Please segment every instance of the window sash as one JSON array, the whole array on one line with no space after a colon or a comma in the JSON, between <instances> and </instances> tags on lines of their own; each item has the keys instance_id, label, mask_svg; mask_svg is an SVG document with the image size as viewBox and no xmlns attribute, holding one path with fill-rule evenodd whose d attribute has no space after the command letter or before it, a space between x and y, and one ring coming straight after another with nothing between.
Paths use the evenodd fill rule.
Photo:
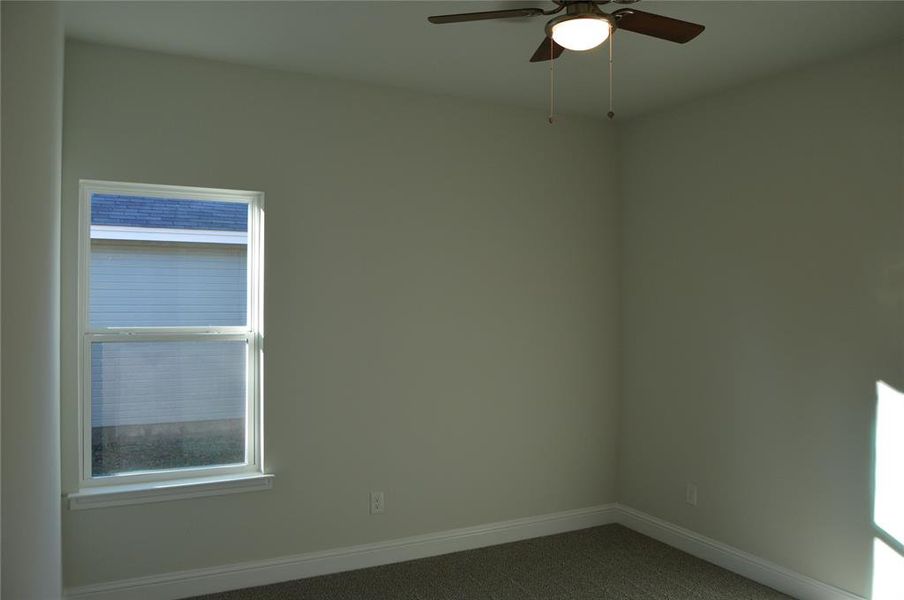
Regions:
<instances>
[{"instance_id":1,"label":"window sash","mask_svg":"<svg viewBox=\"0 0 904 600\"><path fill-rule=\"evenodd\" d=\"M82 180L80 184L79 229L79 349L78 353L79 391L79 489L138 483L147 483L254 472L259 473L263 471L262 414L262 384L263 328L262 304L263 270L263 197L262 193L160 185L120 183ZM194 326L160 327L92 327L89 322L91 199L95 193L121 194L176 200L202 200L243 203L249 205L247 265L247 317L245 326L198 327ZM92 476L91 395L91 344L97 342L197 341L198 340L243 341L247 342L245 445L246 463L239 465L211 466L136 472L99 476Z\"/></svg>"},{"instance_id":2,"label":"window sash","mask_svg":"<svg viewBox=\"0 0 904 600\"><path fill-rule=\"evenodd\" d=\"M260 407L256 400L259 396L257 369L260 341L259 336L253 332L239 333L170 334L155 332L134 334L87 334L83 336L82 355L85 361L85 367L82 371L82 408L80 420L80 434L82 449L81 462L82 466L81 483L83 488L130 483L148 482L262 471L259 439ZM147 471L130 471L125 473L99 476L92 475L92 416L91 411L92 375L90 361L92 344L100 342L130 343L137 342L174 342L179 341L242 341L247 344L246 359L245 434L245 450L246 462L238 465L221 465Z\"/></svg>"}]
</instances>

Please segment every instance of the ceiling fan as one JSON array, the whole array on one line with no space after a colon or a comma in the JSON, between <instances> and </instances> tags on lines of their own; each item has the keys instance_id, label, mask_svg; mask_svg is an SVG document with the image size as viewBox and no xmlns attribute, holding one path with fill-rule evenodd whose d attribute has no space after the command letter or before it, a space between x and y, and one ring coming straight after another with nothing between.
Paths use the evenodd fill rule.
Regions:
<instances>
[{"instance_id":1,"label":"ceiling fan","mask_svg":"<svg viewBox=\"0 0 904 600\"><path fill-rule=\"evenodd\" d=\"M545 28L546 36L531 58L531 62L547 61L558 58L565 49L576 51L590 50L602 44L616 28L678 43L685 43L697 37L705 28L701 25L626 7L607 13L599 9L600 5L608 4L610 0L553 0L555 7L548 10L534 7L434 16L428 17L428 21L435 24L443 24L483 20L555 15L564 12L548 21ZM639 0L611 0L617 4L633 4Z\"/></svg>"}]
</instances>

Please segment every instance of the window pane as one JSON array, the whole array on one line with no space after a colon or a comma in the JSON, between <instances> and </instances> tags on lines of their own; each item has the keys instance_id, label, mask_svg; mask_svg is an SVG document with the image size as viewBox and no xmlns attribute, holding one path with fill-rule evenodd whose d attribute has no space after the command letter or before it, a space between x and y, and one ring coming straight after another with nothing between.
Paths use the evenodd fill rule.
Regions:
<instances>
[{"instance_id":1,"label":"window pane","mask_svg":"<svg viewBox=\"0 0 904 600\"><path fill-rule=\"evenodd\" d=\"M91 325L101 327L199 326L240 326L246 324L246 248L236 246L210 246L202 244L170 244L122 241L91 240L91 263L89 316Z\"/></svg>"},{"instance_id":2,"label":"window pane","mask_svg":"<svg viewBox=\"0 0 904 600\"><path fill-rule=\"evenodd\" d=\"M92 474L98 476L137 471L245 463L246 371L247 341L205 341L123 342L96 342L91 345L91 384Z\"/></svg>"},{"instance_id":3,"label":"window pane","mask_svg":"<svg viewBox=\"0 0 904 600\"><path fill-rule=\"evenodd\" d=\"M199 326L242 326L247 324L247 253L248 205L240 203L178 200L94 194L91 203L91 241L89 307L89 323L97 327Z\"/></svg>"}]
</instances>

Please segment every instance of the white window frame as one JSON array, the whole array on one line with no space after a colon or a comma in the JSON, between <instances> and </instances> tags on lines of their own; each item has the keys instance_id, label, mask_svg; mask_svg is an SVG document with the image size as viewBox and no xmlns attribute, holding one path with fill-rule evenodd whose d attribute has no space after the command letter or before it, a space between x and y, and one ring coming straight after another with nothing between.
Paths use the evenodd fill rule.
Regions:
<instances>
[{"instance_id":1,"label":"white window frame","mask_svg":"<svg viewBox=\"0 0 904 600\"><path fill-rule=\"evenodd\" d=\"M79 492L69 495L71 508L79 508L75 504L109 505L134 502L135 498L120 501L98 500L99 492L120 490L126 496L135 496L137 490L143 498L147 491L172 490L173 497L186 497L186 486L194 491L199 485L209 484L218 489L229 488L224 482L235 481L236 491L249 491L249 476L263 475L263 363L263 263L264 194L260 192L152 184L81 180L79 185L78 360L79 386ZM247 243L248 277L247 321L245 326L199 327L189 326L167 327L92 327L89 321L90 259L91 253L91 199L95 193L158 198L177 201L194 200L241 203L249 206ZM92 476L91 395L91 344L96 342L195 341L204 340L246 341L248 345L245 437L247 461L240 465L211 466L134 472L100 476ZM266 480L264 489L270 487L269 476ZM171 481L174 486L161 485Z\"/></svg>"}]
</instances>

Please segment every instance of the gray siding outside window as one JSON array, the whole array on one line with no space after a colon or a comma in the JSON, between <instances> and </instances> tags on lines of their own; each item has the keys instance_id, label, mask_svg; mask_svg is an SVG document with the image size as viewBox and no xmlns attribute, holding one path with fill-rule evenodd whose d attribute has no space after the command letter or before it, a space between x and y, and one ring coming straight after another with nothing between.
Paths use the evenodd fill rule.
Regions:
<instances>
[{"instance_id":1,"label":"gray siding outside window","mask_svg":"<svg viewBox=\"0 0 904 600\"><path fill-rule=\"evenodd\" d=\"M89 318L91 326L113 327L190 326L222 326L245 325L247 318L247 248L243 245L183 243L155 243L119 240L92 240L91 248ZM94 344L91 355L92 397L92 427L100 427L244 418L245 406L245 343L181 342L176 344L127 342Z\"/></svg>"},{"instance_id":2,"label":"gray siding outside window","mask_svg":"<svg viewBox=\"0 0 904 600\"><path fill-rule=\"evenodd\" d=\"M240 419L245 417L247 343L243 341L175 341L171 342L100 342L92 344L92 427L164 424Z\"/></svg>"},{"instance_id":3,"label":"gray siding outside window","mask_svg":"<svg viewBox=\"0 0 904 600\"><path fill-rule=\"evenodd\" d=\"M178 243L156 243L123 241L92 240L90 282L89 321L92 326L105 327L193 326L239 326L247 324L247 248L241 245Z\"/></svg>"}]
</instances>

